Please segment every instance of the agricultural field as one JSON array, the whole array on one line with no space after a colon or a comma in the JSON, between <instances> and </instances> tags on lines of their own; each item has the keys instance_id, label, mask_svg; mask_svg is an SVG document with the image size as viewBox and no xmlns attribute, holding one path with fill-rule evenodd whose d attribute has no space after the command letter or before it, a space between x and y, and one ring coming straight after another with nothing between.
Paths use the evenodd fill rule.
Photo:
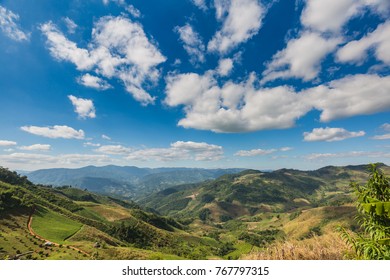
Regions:
<instances>
[{"instance_id":1,"label":"agricultural field","mask_svg":"<svg viewBox=\"0 0 390 280\"><path fill-rule=\"evenodd\" d=\"M44 246L44 241L30 234L27 225L29 215L29 211L25 210L18 210L12 211L6 214L4 213L0 213L0 259L19 259L26 260L30 259L34 260L53 259L66 259L71 260L84 259L88 259L88 257L74 249L72 249L66 246L58 247L60 246Z\"/></svg>"}]
</instances>

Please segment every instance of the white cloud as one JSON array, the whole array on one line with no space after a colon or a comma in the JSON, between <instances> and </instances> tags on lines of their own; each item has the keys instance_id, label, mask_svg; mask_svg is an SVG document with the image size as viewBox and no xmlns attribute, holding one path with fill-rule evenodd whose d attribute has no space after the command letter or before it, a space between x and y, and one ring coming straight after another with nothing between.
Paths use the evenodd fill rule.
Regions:
<instances>
[{"instance_id":1,"label":"white cloud","mask_svg":"<svg viewBox=\"0 0 390 280\"><path fill-rule=\"evenodd\" d=\"M389 134L377 135L376 134L373 138L372 136L372 139L377 140L386 140L390 139L390 132Z\"/></svg>"},{"instance_id":2,"label":"white cloud","mask_svg":"<svg viewBox=\"0 0 390 280\"><path fill-rule=\"evenodd\" d=\"M99 147L102 145L99 143L85 142L83 145L86 147L90 146L93 147Z\"/></svg>"},{"instance_id":3,"label":"white cloud","mask_svg":"<svg viewBox=\"0 0 390 280\"><path fill-rule=\"evenodd\" d=\"M309 160L322 160L332 158L344 158L361 157L368 158L366 157L372 158L376 158L380 159L384 158L388 158L390 157L390 153L383 152L365 151L349 151L351 152L330 153L315 153L304 156L304 158L308 159Z\"/></svg>"},{"instance_id":4,"label":"white cloud","mask_svg":"<svg viewBox=\"0 0 390 280\"><path fill-rule=\"evenodd\" d=\"M22 31L19 27L17 23L19 19L19 15L16 14L0 5L0 28L3 33L8 37L13 40L18 41L24 41L29 40L30 35Z\"/></svg>"},{"instance_id":5,"label":"white cloud","mask_svg":"<svg viewBox=\"0 0 390 280\"><path fill-rule=\"evenodd\" d=\"M104 140L109 140L110 142L111 138L110 137L104 134L101 136Z\"/></svg>"},{"instance_id":6,"label":"white cloud","mask_svg":"<svg viewBox=\"0 0 390 280\"><path fill-rule=\"evenodd\" d=\"M91 75L88 73L81 76L77 79L78 83L87 87L90 87L99 90L106 90L112 87L111 85L107 83L108 82L96 76Z\"/></svg>"},{"instance_id":7,"label":"white cloud","mask_svg":"<svg viewBox=\"0 0 390 280\"><path fill-rule=\"evenodd\" d=\"M34 145L27 146L23 146L19 147L20 150L35 151L49 151L51 149L51 145L47 144L32 144Z\"/></svg>"},{"instance_id":8,"label":"white cloud","mask_svg":"<svg viewBox=\"0 0 390 280\"><path fill-rule=\"evenodd\" d=\"M108 5L110 1L115 3L119 5L123 5L126 4L125 0L102 0L104 5Z\"/></svg>"},{"instance_id":9,"label":"white cloud","mask_svg":"<svg viewBox=\"0 0 390 280\"><path fill-rule=\"evenodd\" d=\"M141 12L136 8L132 5L128 5L127 7L126 5L126 11L127 11L135 18L140 18L141 16Z\"/></svg>"},{"instance_id":10,"label":"white cloud","mask_svg":"<svg viewBox=\"0 0 390 280\"><path fill-rule=\"evenodd\" d=\"M191 0L193 4L203 11L206 11L208 8L206 4L206 1L204 0Z\"/></svg>"},{"instance_id":11,"label":"white cloud","mask_svg":"<svg viewBox=\"0 0 390 280\"><path fill-rule=\"evenodd\" d=\"M125 89L138 101L145 105L149 104L154 102L155 98L145 91L144 87L146 83L155 83L159 79L160 73L156 67L166 60L154 44L149 41L141 25L123 16L114 17L110 16L106 16L99 19L94 25L92 32L92 40L88 45L88 49L80 48L73 42L67 39L57 28L53 23L48 22L40 26L42 32L47 38L47 42L51 55L58 60L69 61L76 65L77 69L81 71L89 70L93 70L98 74L109 79L115 78L120 80L124 85Z\"/></svg>"},{"instance_id":12,"label":"white cloud","mask_svg":"<svg viewBox=\"0 0 390 280\"><path fill-rule=\"evenodd\" d=\"M337 59L341 62L348 62L355 63L359 64L363 62L366 57L369 50L373 49L375 50L374 54L377 59L382 61L387 64L390 64L390 21L386 21L386 22L378 26L376 30L368 34L359 40L352 41L345 45L345 46L338 50L337 55Z\"/></svg>"},{"instance_id":13,"label":"white cloud","mask_svg":"<svg viewBox=\"0 0 390 280\"><path fill-rule=\"evenodd\" d=\"M217 73L221 76L228 76L231 72L233 68L233 59L227 58L223 59L220 59L219 62L217 69Z\"/></svg>"},{"instance_id":14,"label":"white cloud","mask_svg":"<svg viewBox=\"0 0 390 280\"><path fill-rule=\"evenodd\" d=\"M64 21L68 30L69 35L70 34L74 34L78 26L73 20L68 17L66 17L65 16Z\"/></svg>"},{"instance_id":15,"label":"white cloud","mask_svg":"<svg viewBox=\"0 0 390 280\"><path fill-rule=\"evenodd\" d=\"M78 130L78 131L68 126L62 125L64 126L56 125L52 127L25 126L21 127L21 131L22 130L35 135L51 138L55 138L76 139L84 139L85 135L83 130Z\"/></svg>"},{"instance_id":16,"label":"white cloud","mask_svg":"<svg viewBox=\"0 0 390 280\"><path fill-rule=\"evenodd\" d=\"M183 152L194 153L195 160L200 161L210 161L217 160L221 158L223 154L223 150L221 146L216 145L212 144L208 144L204 142L198 142L188 141L186 142L182 141L178 141L176 142L171 144L171 149L183 151Z\"/></svg>"},{"instance_id":17,"label":"white cloud","mask_svg":"<svg viewBox=\"0 0 390 280\"><path fill-rule=\"evenodd\" d=\"M178 141L171 144L169 148L156 148L144 149L131 152L127 159L131 160L148 161L152 160L159 161L173 161L188 160L193 159L197 161L215 161L221 159L223 155L223 151L222 147L217 145L209 144L202 142L182 141Z\"/></svg>"},{"instance_id":18,"label":"white cloud","mask_svg":"<svg viewBox=\"0 0 390 280\"><path fill-rule=\"evenodd\" d=\"M117 155L127 155L133 150L130 148L128 148L121 145L102 145L94 151L106 154Z\"/></svg>"},{"instance_id":19,"label":"white cloud","mask_svg":"<svg viewBox=\"0 0 390 280\"><path fill-rule=\"evenodd\" d=\"M329 142L345 140L346 139L356 137L360 137L365 135L365 132L363 131L354 132L348 131L343 128L333 128L327 127L325 128L316 128L311 131L313 132L304 132L304 141L310 142L317 141L324 141Z\"/></svg>"},{"instance_id":20,"label":"white cloud","mask_svg":"<svg viewBox=\"0 0 390 280\"><path fill-rule=\"evenodd\" d=\"M306 0L306 5L301 16L301 21L304 26L322 32L339 32L351 18L358 16L369 10L384 17L388 16L390 11L390 6L389 1L385 0Z\"/></svg>"},{"instance_id":21,"label":"white cloud","mask_svg":"<svg viewBox=\"0 0 390 280\"><path fill-rule=\"evenodd\" d=\"M360 115L364 115L388 111L390 107L390 77L382 77L375 75L360 75L350 76L322 85L297 92L292 87L280 86L272 88L254 88L257 80L253 73L246 81L239 83L228 81L220 86L209 71L202 75L193 73L173 75L167 78L166 94L165 103L170 106L184 105L185 117L179 121L178 125L187 128L192 128L217 132L237 132L289 128L295 126L295 121L314 109L322 111L320 121L325 122L337 119Z\"/></svg>"},{"instance_id":22,"label":"white cloud","mask_svg":"<svg viewBox=\"0 0 390 280\"><path fill-rule=\"evenodd\" d=\"M385 140L390 139L390 133L386 133L388 134L376 135L371 139L378 140ZM390 132L390 123L385 123L380 127L383 131Z\"/></svg>"},{"instance_id":23,"label":"white cloud","mask_svg":"<svg viewBox=\"0 0 390 280\"><path fill-rule=\"evenodd\" d=\"M5 140L0 140L0 146L13 146L17 145L17 142L13 141Z\"/></svg>"},{"instance_id":24,"label":"white cloud","mask_svg":"<svg viewBox=\"0 0 390 280\"><path fill-rule=\"evenodd\" d=\"M88 50L76 47L78 46L75 43L68 40L57 28L52 22L47 22L40 27L41 30L47 38L48 46L52 56L57 59L60 60L70 61L76 65L78 70L88 70L92 68L95 63Z\"/></svg>"},{"instance_id":25,"label":"white cloud","mask_svg":"<svg viewBox=\"0 0 390 280\"><path fill-rule=\"evenodd\" d=\"M381 125L381 129L385 130L386 131L390 131L390 123L383 123L385 124Z\"/></svg>"},{"instance_id":26,"label":"white cloud","mask_svg":"<svg viewBox=\"0 0 390 280\"><path fill-rule=\"evenodd\" d=\"M108 164L112 162L112 159L105 155L81 154L65 154L53 155L30 153L14 153L7 155L0 155L0 161L9 166L14 168L23 169L36 169L38 165L41 168L48 168L69 166L70 167L78 167L87 165Z\"/></svg>"},{"instance_id":27,"label":"white cloud","mask_svg":"<svg viewBox=\"0 0 390 280\"><path fill-rule=\"evenodd\" d=\"M186 114L185 118L181 119L178 124L186 128L193 128L205 130L211 130L215 132L234 132L251 131L275 128L287 128L293 126L296 119L307 113L312 107L303 101L301 97L288 87L282 87L255 89L253 85L255 78L252 74L248 81L237 84L230 81L219 87L214 79L208 75L200 76L195 73L177 75L168 79L166 91L167 97L164 101L170 106L184 105Z\"/></svg>"},{"instance_id":28,"label":"white cloud","mask_svg":"<svg viewBox=\"0 0 390 280\"><path fill-rule=\"evenodd\" d=\"M228 1L220 0L218 1L214 1L214 5L216 9L216 16L218 20L223 20L222 28L217 32L208 44L208 50L212 52L217 52L221 54L226 53L237 46L241 43L245 42L258 33L259 29L260 29L265 12L264 8L258 0L240 0Z\"/></svg>"},{"instance_id":29,"label":"white cloud","mask_svg":"<svg viewBox=\"0 0 390 280\"><path fill-rule=\"evenodd\" d=\"M305 101L311 103L314 107L322 112L320 118L321 122L328 122L332 120L359 115L367 115L375 113L389 111L390 105L390 76L382 77L376 75L354 75L330 82L326 85L322 85L312 88L307 91L310 101Z\"/></svg>"},{"instance_id":30,"label":"white cloud","mask_svg":"<svg viewBox=\"0 0 390 280\"><path fill-rule=\"evenodd\" d=\"M214 0L214 7L216 10L216 18L217 20L221 20L224 16L225 17L228 12L230 6L231 0Z\"/></svg>"},{"instance_id":31,"label":"white cloud","mask_svg":"<svg viewBox=\"0 0 390 280\"><path fill-rule=\"evenodd\" d=\"M75 112L77 113L79 117L84 119L89 118L94 118L96 117L95 108L93 103L92 100L80 98L78 98L72 95L69 95L68 97L72 103L74 107Z\"/></svg>"},{"instance_id":32,"label":"white cloud","mask_svg":"<svg viewBox=\"0 0 390 280\"><path fill-rule=\"evenodd\" d=\"M183 42L183 46L186 51L190 57L191 64L195 64L199 62L204 62L205 60L204 53L205 51L205 47L202 40L201 36L195 31L191 25L187 23L187 24L181 27L176 27L175 30L179 35L180 36L180 40Z\"/></svg>"},{"instance_id":33,"label":"white cloud","mask_svg":"<svg viewBox=\"0 0 390 280\"><path fill-rule=\"evenodd\" d=\"M169 106L176 106L181 104L185 105L189 105L195 103L197 98L201 97L215 82L211 77L207 75L201 76L192 72L187 74L173 75L167 77L166 82L167 86L166 90L167 94L165 101Z\"/></svg>"},{"instance_id":34,"label":"white cloud","mask_svg":"<svg viewBox=\"0 0 390 280\"><path fill-rule=\"evenodd\" d=\"M272 61L268 64L266 69L263 73L262 83L280 78L301 78L306 81L308 81L316 78L321 68L321 61L329 54L334 51L341 42L341 38L331 38L327 39L316 33L304 32L299 38L290 40L288 43L286 48L278 52L273 56Z\"/></svg>"},{"instance_id":35,"label":"white cloud","mask_svg":"<svg viewBox=\"0 0 390 280\"><path fill-rule=\"evenodd\" d=\"M268 150L260 149L244 150L240 150L233 155L238 156L244 157L261 156L271 154L279 151L282 152L286 152L292 150L292 148L290 147L281 147L283 148L275 149L266 149ZM282 156L275 156L275 158L279 158Z\"/></svg>"},{"instance_id":36,"label":"white cloud","mask_svg":"<svg viewBox=\"0 0 390 280\"><path fill-rule=\"evenodd\" d=\"M234 155L237 156L245 157L258 156L267 155L273 153L277 151L276 149L265 150L261 149L254 149L252 150L241 150L235 153Z\"/></svg>"},{"instance_id":37,"label":"white cloud","mask_svg":"<svg viewBox=\"0 0 390 280\"><path fill-rule=\"evenodd\" d=\"M301 22L306 26L317 30L323 32L330 31L334 32L338 32L343 26L350 18L358 13L362 1L358 0L306 0L306 4L305 8L302 13L301 18Z\"/></svg>"}]
</instances>

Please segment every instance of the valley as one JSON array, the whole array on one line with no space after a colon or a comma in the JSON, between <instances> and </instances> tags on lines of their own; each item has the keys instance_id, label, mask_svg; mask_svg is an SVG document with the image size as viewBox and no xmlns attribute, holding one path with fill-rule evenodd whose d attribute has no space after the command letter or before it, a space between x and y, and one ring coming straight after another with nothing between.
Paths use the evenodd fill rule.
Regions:
<instances>
[{"instance_id":1,"label":"valley","mask_svg":"<svg viewBox=\"0 0 390 280\"><path fill-rule=\"evenodd\" d=\"M98 184L79 188L64 179L64 186L51 186L31 183L30 178L2 168L0 174L0 259L7 259L347 259L354 258L353 253L342 240L337 230L339 226L355 232L360 230L354 218L357 214L354 195L350 185L351 181L364 184L368 177L368 165L337 167L330 166L312 171L285 169L268 172L253 170L219 170L220 176L198 182L187 182L174 185L168 184L145 190L131 200L126 196L120 196L123 185L117 191L112 184L112 195L107 194L107 188ZM189 170L174 170L175 177L168 170L170 182L181 182ZM386 174L390 174L390 167L379 163L379 168ZM34 234L28 230L29 215L32 215L31 228ZM207 172L215 174L216 170ZM201 170L204 175L207 170Z\"/></svg>"}]
</instances>

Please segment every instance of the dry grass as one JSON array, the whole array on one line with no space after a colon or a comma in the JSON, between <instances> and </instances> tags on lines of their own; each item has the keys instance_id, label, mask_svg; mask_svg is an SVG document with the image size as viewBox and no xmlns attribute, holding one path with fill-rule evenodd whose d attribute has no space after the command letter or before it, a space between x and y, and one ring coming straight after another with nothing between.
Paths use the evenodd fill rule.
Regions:
<instances>
[{"instance_id":1,"label":"dry grass","mask_svg":"<svg viewBox=\"0 0 390 280\"><path fill-rule=\"evenodd\" d=\"M130 212L126 209L121 207L116 207L105 205L97 205L93 206L89 207L90 210L95 212L106 219L106 220L111 222L114 221L120 220L132 217Z\"/></svg>"},{"instance_id":2,"label":"dry grass","mask_svg":"<svg viewBox=\"0 0 390 280\"><path fill-rule=\"evenodd\" d=\"M246 255L243 259L256 260L336 260L349 259L353 258L353 252L343 241L337 233L331 233L321 236L316 236L312 238L303 240L294 240L283 242L278 242L271 246L266 250Z\"/></svg>"},{"instance_id":3,"label":"dry grass","mask_svg":"<svg viewBox=\"0 0 390 280\"><path fill-rule=\"evenodd\" d=\"M321 227L322 234L332 233L339 226L343 226L348 228L350 225L355 223L354 218L356 214L356 207L352 205L346 205L344 206L330 206L322 207L306 210L300 215L295 219L289 222L284 225L283 230L290 239L299 239L305 236L309 233L311 228L316 227Z\"/></svg>"}]
</instances>

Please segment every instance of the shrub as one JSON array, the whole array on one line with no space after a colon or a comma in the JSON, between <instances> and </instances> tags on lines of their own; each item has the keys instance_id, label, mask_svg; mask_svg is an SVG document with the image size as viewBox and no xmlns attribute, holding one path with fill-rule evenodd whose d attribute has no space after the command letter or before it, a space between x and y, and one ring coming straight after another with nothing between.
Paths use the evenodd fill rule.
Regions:
<instances>
[{"instance_id":1,"label":"shrub","mask_svg":"<svg viewBox=\"0 0 390 280\"><path fill-rule=\"evenodd\" d=\"M357 197L357 208L360 215L357 217L363 233L359 235L351 235L345 229L340 228L342 238L346 241L348 245L352 246L359 258L364 259L390 259L390 190L389 179L385 176L381 170L377 169L376 165L371 165L370 170L370 176L368 181L364 187L352 182L351 185L355 190Z\"/></svg>"}]
</instances>

